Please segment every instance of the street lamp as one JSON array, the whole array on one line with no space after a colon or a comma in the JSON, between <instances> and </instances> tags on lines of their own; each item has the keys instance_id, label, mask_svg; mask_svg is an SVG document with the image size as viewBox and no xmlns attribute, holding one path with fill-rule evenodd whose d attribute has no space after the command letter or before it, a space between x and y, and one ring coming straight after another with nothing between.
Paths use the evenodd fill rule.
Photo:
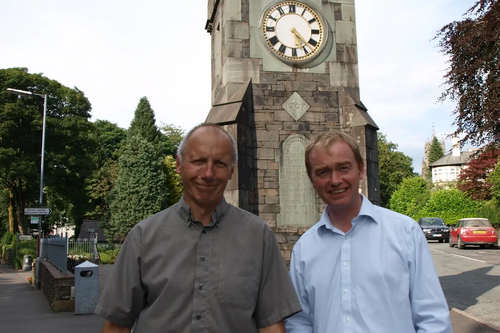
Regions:
<instances>
[{"instance_id":1,"label":"street lamp","mask_svg":"<svg viewBox=\"0 0 500 333\"><path fill-rule=\"evenodd\" d=\"M43 189L44 167L45 143L46 123L47 101L47 94L39 94L27 91L9 88L5 89L10 93L17 95L22 95L29 96L34 95L39 96L44 98L43 118L42 125L42 134L41 157L41 167L40 178L39 201L39 207L43 207ZM36 278L38 282L41 249L42 225L42 217L40 216L38 220L38 238L37 255Z\"/></svg>"}]
</instances>

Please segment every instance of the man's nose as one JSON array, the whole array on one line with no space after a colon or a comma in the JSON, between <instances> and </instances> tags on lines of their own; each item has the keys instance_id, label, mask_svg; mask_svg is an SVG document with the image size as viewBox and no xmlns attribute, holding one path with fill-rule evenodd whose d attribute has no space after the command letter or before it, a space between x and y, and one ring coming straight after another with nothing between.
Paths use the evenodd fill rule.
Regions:
<instances>
[{"instance_id":1,"label":"man's nose","mask_svg":"<svg viewBox=\"0 0 500 333\"><path fill-rule=\"evenodd\" d=\"M341 175L337 172L336 171L332 171L330 179L330 182L332 186L337 186L341 184L342 183L342 179Z\"/></svg>"},{"instance_id":2,"label":"man's nose","mask_svg":"<svg viewBox=\"0 0 500 333\"><path fill-rule=\"evenodd\" d=\"M206 178L210 179L213 178L214 174L214 169L213 171L214 166L212 162L208 162L206 165L202 176L204 177L202 178Z\"/></svg>"}]
</instances>

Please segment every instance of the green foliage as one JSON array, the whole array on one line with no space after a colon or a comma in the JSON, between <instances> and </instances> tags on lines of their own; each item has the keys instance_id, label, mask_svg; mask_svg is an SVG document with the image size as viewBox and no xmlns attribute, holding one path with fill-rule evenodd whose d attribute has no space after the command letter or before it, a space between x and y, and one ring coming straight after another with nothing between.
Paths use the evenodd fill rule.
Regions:
<instances>
[{"instance_id":1,"label":"green foliage","mask_svg":"<svg viewBox=\"0 0 500 333\"><path fill-rule=\"evenodd\" d=\"M90 137L91 122L89 123L91 104L78 88L71 89L62 85L39 74L30 74L26 68L11 68L9 69L0 69L0 117L3 121L0 130L0 187L8 190L13 199L11 203L14 210L11 228L16 229L18 224L24 232L29 228L28 220L24 216L24 207L36 207L38 203L40 178L40 155L43 119L44 98L37 96L19 96L10 94L5 90L9 88L24 90L40 94L48 94L47 105L44 185L63 198L68 204L76 206L72 212L74 220L82 220L86 201L83 183L92 170L91 155L95 148L95 143Z\"/></svg>"},{"instance_id":2,"label":"green foliage","mask_svg":"<svg viewBox=\"0 0 500 333\"><path fill-rule=\"evenodd\" d=\"M480 207L476 210L476 215L475 213L474 217L487 218L492 224L494 226L499 229L500 225L500 216L499 212L500 210L500 206L499 202L495 199L493 199L487 202L486 202Z\"/></svg>"},{"instance_id":3,"label":"green foliage","mask_svg":"<svg viewBox=\"0 0 500 333\"><path fill-rule=\"evenodd\" d=\"M393 193L404 178L411 177L415 175L412 164L412 159L397 150L398 145L387 140L386 136L382 133L378 133L378 147L379 169L380 188L381 198L381 207L389 207L389 201Z\"/></svg>"},{"instance_id":4,"label":"green foliage","mask_svg":"<svg viewBox=\"0 0 500 333\"><path fill-rule=\"evenodd\" d=\"M167 186L164 168L164 162L153 143L147 141L140 136L133 136L127 140L126 144L123 148L122 153L119 159L119 174L117 178L113 189L110 194L110 203L109 208L110 216L107 223L103 226L106 230L106 235L112 239L123 239L131 228L137 223L145 218L166 208L167 206L169 190Z\"/></svg>"},{"instance_id":5,"label":"green foliage","mask_svg":"<svg viewBox=\"0 0 500 333\"><path fill-rule=\"evenodd\" d=\"M179 201L183 193L183 186L182 181L180 175L176 171L176 160L172 156L168 155L165 158L166 176L167 188L169 189L169 193L168 206L171 206Z\"/></svg>"},{"instance_id":6,"label":"green foliage","mask_svg":"<svg viewBox=\"0 0 500 333\"><path fill-rule=\"evenodd\" d=\"M114 249L101 250L99 251L100 259L100 263L103 264L114 264L115 261L118 255L120 249L118 248L116 248Z\"/></svg>"},{"instance_id":7,"label":"green foliage","mask_svg":"<svg viewBox=\"0 0 500 333\"><path fill-rule=\"evenodd\" d=\"M496 201L500 203L500 158L499 158L495 166L493 171L489 174L486 180L486 182L491 184L492 185L490 189L492 198L496 200Z\"/></svg>"},{"instance_id":8,"label":"green foliage","mask_svg":"<svg viewBox=\"0 0 500 333\"><path fill-rule=\"evenodd\" d=\"M419 176L414 176L416 177L405 178L393 194L389 203L390 209L403 214L414 218L425 205L430 196L429 183Z\"/></svg>"},{"instance_id":9,"label":"green foliage","mask_svg":"<svg viewBox=\"0 0 500 333\"><path fill-rule=\"evenodd\" d=\"M139 135L146 140L153 143L159 143L160 133L156 125L155 115L153 110L147 98L142 96L136 109L134 117L128 130L128 136L131 137Z\"/></svg>"},{"instance_id":10,"label":"green foliage","mask_svg":"<svg viewBox=\"0 0 500 333\"><path fill-rule=\"evenodd\" d=\"M475 217L476 210L482 205L479 202L471 199L464 195L460 190L454 188L452 189L444 189L432 192L430 197L423 208L413 217L416 219L423 217L440 217L444 220L446 224L453 225L460 219L465 218Z\"/></svg>"},{"instance_id":11,"label":"green foliage","mask_svg":"<svg viewBox=\"0 0 500 333\"><path fill-rule=\"evenodd\" d=\"M162 133L162 144L166 154L168 155L175 156L178 148L186 132L180 127L176 126L172 124L164 124L164 123L160 126L160 130Z\"/></svg>"},{"instance_id":12,"label":"green foliage","mask_svg":"<svg viewBox=\"0 0 500 333\"><path fill-rule=\"evenodd\" d=\"M429 154L429 164L430 164L438 160L444 156L443 148L437 138L434 136L431 143Z\"/></svg>"},{"instance_id":13,"label":"green foliage","mask_svg":"<svg viewBox=\"0 0 500 333\"><path fill-rule=\"evenodd\" d=\"M8 261L8 250L11 249L12 257L13 255L12 261L15 269L22 269L24 255L31 255L34 259L36 256L36 252L37 242L36 238L30 241L17 241L17 233L5 232L0 239L2 258L0 258L4 261Z\"/></svg>"}]
</instances>

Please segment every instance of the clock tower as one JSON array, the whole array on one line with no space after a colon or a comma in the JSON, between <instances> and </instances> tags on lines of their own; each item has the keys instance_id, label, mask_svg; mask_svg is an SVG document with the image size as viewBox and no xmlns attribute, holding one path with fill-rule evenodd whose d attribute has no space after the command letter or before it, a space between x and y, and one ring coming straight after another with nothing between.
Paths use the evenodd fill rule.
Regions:
<instances>
[{"instance_id":1,"label":"clock tower","mask_svg":"<svg viewBox=\"0 0 500 333\"><path fill-rule=\"evenodd\" d=\"M377 126L360 100L354 0L250 0L209 0L206 30L210 33L212 42L212 107L205 121L222 125L231 132L237 141L239 158L233 178L226 191L226 199L233 204L261 216L278 233L283 232L284 237L308 228L318 221L324 205L314 191L306 173L304 162L305 145L313 134L328 131L341 131L351 134L359 144L365 163L364 177L359 190L374 203L380 203L377 145Z\"/></svg>"}]
</instances>

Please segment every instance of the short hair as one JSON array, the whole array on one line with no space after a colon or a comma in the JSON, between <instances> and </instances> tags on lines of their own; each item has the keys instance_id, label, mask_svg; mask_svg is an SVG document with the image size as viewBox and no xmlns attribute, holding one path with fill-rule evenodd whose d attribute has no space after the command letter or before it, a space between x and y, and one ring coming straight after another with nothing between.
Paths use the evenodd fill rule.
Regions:
<instances>
[{"instance_id":1,"label":"short hair","mask_svg":"<svg viewBox=\"0 0 500 333\"><path fill-rule=\"evenodd\" d=\"M236 163L238 159L237 148L236 143L232 135L226 130L220 126L216 124L210 123L203 123L196 126L189 131L181 141L177 150L177 155L181 161L186 148L188 142L192 134L197 130L201 128L212 128L217 130L226 135L230 141L232 148L233 157L232 166L233 168Z\"/></svg>"},{"instance_id":2,"label":"short hair","mask_svg":"<svg viewBox=\"0 0 500 333\"><path fill-rule=\"evenodd\" d=\"M359 168L361 168L363 164L363 159L361 155L359 147L356 141L349 135L345 133L339 132L326 132L315 135L308 143L305 148L305 159L307 174L311 180L311 167L309 159L310 155L312 151L315 147L319 147L324 149L328 149L334 144L338 142L344 142L348 144L354 154L354 156Z\"/></svg>"}]
</instances>

